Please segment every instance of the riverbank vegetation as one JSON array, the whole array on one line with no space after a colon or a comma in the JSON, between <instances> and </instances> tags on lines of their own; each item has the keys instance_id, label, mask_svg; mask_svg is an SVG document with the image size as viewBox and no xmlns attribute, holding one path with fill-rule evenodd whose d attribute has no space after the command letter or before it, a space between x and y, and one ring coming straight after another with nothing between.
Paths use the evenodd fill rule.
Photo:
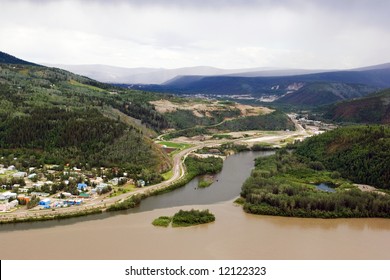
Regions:
<instances>
[{"instance_id":1,"label":"riverbank vegetation","mask_svg":"<svg viewBox=\"0 0 390 280\"><path fill-rule=\"evenodd\" d=\"M137 207L141 202L144 199L150 196L161 195L159 194L167 193L184 186L194 178L200 175L211 174L215 174L221 171L223 166L223 160L217 157L213 157L201 158L188 156L184 162L186 167L187 172L185 176L179 180L165 188L158 189L145 193L141 195L134 195L121 202L118 202L109 206L106 211L116 211L125 210Z\"/></svg>"},{"instance_id":2,"label":"riverbank vegetation","mask_svg":"<svg viewBox=\"0 0 390 280\"><path fill-rule=\"evenodd\" d=\"M204 188L208 187L212 184L214 183L214 178L211 176L201 176L198 181L198 188Z\"/></svg>"},{"instance_id":3,"label":"riverbank vegetation","mask_svg":"<svg viewBox=\"0 0 390 280\"><path fill-rule=\"evenodd\" d=\"M160 216L160 217L156 219L151 223L155 226L164 227L168 227L170 224L172 220L172 217L166 216Z\"/></svg>"},{"instance_id":4,"label":"riverbank vegetation","mask_svg":"<svg viewBox=\"0 0 390 280\"><path fill-rule=\"evenodd\" d=\"M113 211L127 210L133 208L137 207L141 202L141 201L144 197L144 195L142 195L136 194L120 202L110 205L107 209L108 212Z\"/></svg>"},{"instance_id":5,"label":"riverbank vegetation","mask_svg":"<svg viewBox=\"0 0 390 280\"><path fill-rule=\"evenodd\" d=\"M215 221L215 217L208 209L206 210L197 210L191 209L193 210L187 211L181 210L174 215L172 221L172 226L175 227L185 227L202 224L213 222Z\"/></svg>"},{"instance_id":6,"label":"riverbank vegetation","mask_svg":"<svg viewBox=\"0 0 390 280\"><path fill-rule=\"evenodd\" d=\"M218 157L210 157L204 158L194 157L188 156L185 160L185 164L187 173L180 179L174 183L165 188L154 190L147 195L153 196L162 194L167 193L184 186L193 179L197 176L208 174L212 175L217 173L221 171L223 166L223 160Z\"/></svg>"},{"instance_id":7,"label":"riverbank vegetation","mask_svg":"<svg viewBox=\"0 0 390 280\"><path fill-rule=\"evenodd\" d=\"M24 217L9 219L4 219L0 220L0 224L20 223L29 222L47 221L52 220L59 220L73 218L79 217L96 214L100 214L103 212L102 209L98 208L94 208L92 209L88 209L80 211L69 212L61 213L56 213L54 210L51 214L32 216Z\"/></svg>"},{"instance_id":8,"label":"riverbank vegetation","mask_svg":"<svg viewBox=\"0 0 390 280\"><path fill-rule=\"evenodd\" d=\"M378 183L373 185L384 188L388 188L385 178L388 178L389 166L389 129L384 127L362 127L355 127L341 128L310 139L299 145L295 153L290 153L285 150L278 151L275 156L256 159L255 169L243 185L241 195L245 199L244 210L249 213L257 214L304 217L334 218L347 217L377 217L390 218L390 195L383 191L362 191L348 180L351 180L356 183ZM333 190L329 192L318 189L317 186L322 183L331 186ZM374 173L373 177L369 172Z\"/></svg>"},{"instance_id":9,"label":"riverbank vegetation","mask_svg":"<svg viewBox=\"0 0 390 280\"><path fill-rule=\"evenodd\" d=\"M172 227L185 227L203 224L209 223L215 221L215 217L208 209L204 210L195 210L193 209L188 211L180 210L179 212L175 213L173 217L166 216L162 216L154 220L152 223L154 226L167 227L172 223Z\"/></svg>"}]
</instances>

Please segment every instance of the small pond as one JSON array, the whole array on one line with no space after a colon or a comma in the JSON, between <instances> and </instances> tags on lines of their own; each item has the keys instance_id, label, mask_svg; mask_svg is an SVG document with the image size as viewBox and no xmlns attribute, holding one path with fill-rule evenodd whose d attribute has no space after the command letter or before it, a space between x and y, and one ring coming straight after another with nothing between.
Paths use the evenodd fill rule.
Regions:
<instances>
[{"instance_id":1,"label":"small pond","mask_svg":"<svg viewBox=\"0 0 390 280\"><path fill-rule=\"evenodd\" d=\"M335 185L328 183L321 183L318 185L316 185L316 188L319 190L327 192L336 192L335 188L334 190Z\"/></svg>"}]
</instances>

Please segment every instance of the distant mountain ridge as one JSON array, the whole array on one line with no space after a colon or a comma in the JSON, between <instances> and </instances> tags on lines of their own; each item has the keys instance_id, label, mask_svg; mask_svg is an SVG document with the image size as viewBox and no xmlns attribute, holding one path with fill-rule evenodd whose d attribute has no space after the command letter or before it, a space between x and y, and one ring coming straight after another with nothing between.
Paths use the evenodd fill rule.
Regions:
<instances>
[{"instance_id":1,"label":"distant mountain ridge","mask_svg":"<svg viewBox=\"0 0 390 280\"><path fill-rule=\"evenodd\" d=\"M160 68L130 68L102 65L75 65L53 64L45 64L46 66L55 67L62 69L81 75L103 82L109 83L132 84L164 84L169 82L182 76L238 76L242 77L275 76L293 75L323 72L324 70L287 69L265 67L237 69L223 69L214 67L204 66L188 67L172 69Z\"/></svg>"},{"instance_id":2,"label":"distant mountain ridge","mask_svg":"<svg viewBox=\"0 0 390 280\"><path fill-rule=\"evenodd\" d=\"M261 99L267 97L271 97L278 102L288 104L317 106L352 98L356 98L361 97L373 92L390 87L390 65L384 64L372 67L368 67L368 70L359 70L337 71L285 76L260 77L220 76L179 76L161 85L137 85L137 88L147 91L192 95L223 96L245 96L254 99Z\"/></svg>"},{"instance_id":3,"label":"distant mountain ridge","mask_svg":"<svg viewBox=\"0 0 390 280\"><path fill-rule=\"evenodd\" d=\"M277 102L286 104L315 106L328 104L339 101L362 97L382 89L390 88L390 63L357 68L355 69L334 71L295 69L265 68L237 69L222 69L204 66L173 69L153 68L129 68L100 65L49 65L55 66L104 82L108 82L128 88L147 91L178 94L212 96L229 96L235 98L241 97ZM1 52L0 58L9 63L32 64ZM133 81L131 83L123 81Z\"/></svg>"},{"instance_id":4,"label":"distant mountain ridge","mask_svg":"<svg viewBox=\"0 0 390 280\"><path fill-rule=\"evenodd\" d=\"M214 76L210 77L200 76L183 76L166 83L163 85L168 87L180 89L185 93L189 93L199 91L211 91L217 81L222 81L228 83L229 87L239 87L245 90L245 85L249 86L247 92L237 92L237 94L241 94L256 93L256 91L261 91L263 86L286 86L295 82L321 82L344 83L366 84L367 85L381 87L390 87L390 67L383 69L376 69L361 71L342 71L326 72L302 75L263 77L251 77L229 76ZM225 89L221 89L217 94L221 94Z\"/></svg>"},{"instance_id":5,"label":"distant mountain ridge","mask_svg":"<svg viewBox=\"0 0 390 280\"><path fill-rule=\"evenodd\" d=\"M361 97L371 93L377 90L376 87L359 84L333 83L327 82L313 82L315 83L310 83L300 89L289 94L287 94L276 101L278 103L283 103L295 105L302 105L315 106L328 104L344 100Z\"/></svg>"}]
</instances>

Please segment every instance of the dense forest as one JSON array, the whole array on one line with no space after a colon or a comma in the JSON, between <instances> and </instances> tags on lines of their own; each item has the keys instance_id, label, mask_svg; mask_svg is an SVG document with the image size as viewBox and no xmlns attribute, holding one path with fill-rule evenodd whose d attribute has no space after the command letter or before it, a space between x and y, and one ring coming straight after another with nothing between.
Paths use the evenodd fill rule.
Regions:
<instances>
[{"instance_id":1,"label":"dense forest","mask_svg":"<svg viewBox=\"0 0 390 280\"><path fill-rule=\"evenodd\" d=\"M326 169L340 172L341 176L349 179L357 183L367 184L386 189L390 189L390 126L370 125L372 126L355 126L339 128L321 135L310 138L297 146L296 153L313 161L318 161L322 163Z\"/></svg>"},{"instance_id":2,"label":"dense forest","mask_svg":"<svg viewBox=\"0 0 390 280\"><path fill-rule=\"evenodd\" d=\"M363 191L350 182L367 184L384 189L390 189L390 161L390 128L386 126L356 126L339 128L308 139L297 145L297 149L292 153L282 150L274 156L266 158L260 158L256 160L256 167L243 186L241 196L245 198L244 209L249 213L290 216L331 218L342 217L390 217L390 196L386 190L372 191ZM324 191L318 188L322 184L332 187L333 191Z\"/></svg>"},{"instance_id":3,"label":"dense forest","mask_svg":"<svg viewBox=\"0 0 390 280\"><path fill-rule=\"evenodd\" d=\"M295 130L295 126L293 122L289 118L289 117L280 111L275 111L269 114L253 116L240 117L232 120L228 120L216 125L204 126L192 126L188 128L180 130L174 131L164 136L166 140L182 136L188 137L192 137L198 135L212 135L218 132L238 131L257 130L269 130L273 131L282 130Z\"/></svg>"},{"instance_id":4,"label":"dense forest","mask_svg":"<svg viewBox=\"0 0 390 280\"><path fill-rule=\"evenodd\" d=\"M147 137L160 130L168 127L168 121L147 102L160 98L157 94L146 93L116 88L59 69L37 66L0 64L0 142L1 154L6 163L11 164L13 156L23 161L24 167L46 164L68 164L85 168L105 166L109 167L118 166L124 168L132 174L156 174L170 167L170 163L166 155Z\"/></svg>"}]
</instances>

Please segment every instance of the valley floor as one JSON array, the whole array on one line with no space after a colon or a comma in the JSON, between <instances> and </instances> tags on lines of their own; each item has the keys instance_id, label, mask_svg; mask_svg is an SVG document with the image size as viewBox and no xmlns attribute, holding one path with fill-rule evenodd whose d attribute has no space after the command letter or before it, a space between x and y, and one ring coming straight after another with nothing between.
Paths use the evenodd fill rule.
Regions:
<instances>
[{"instance_id":1,"label":"valley floor","mask_svg":"<svg viewBox=\"0 0 390 280\"><path fill-rule=\"evenodd\" d=\"M253 131L235 133L235 132L230 133L236 137L234 139L206 140L202 139L200 140L185 138L174 139L171 141L181 144L191 144L191 147L182 150L173 156L173 166L171 178L158 184L135 189L130 192L111 197L98 198L90 200L85 200L83 204L77 206L65 208L32 210L20 209L12 212L0 214L0 223L8 223L38 220L55 219L60 217L65 218L66 216L83 215L98 213L104 211L110 206L116 203L121 202L137 194L146 194L156 190L165 189L185 176L185 169L183 163L184 159L191 153L202 148L217 146L223 143L227 143L244 144L250 146L259 143L265 143L276 147L284 145L292 142L296 139L302 139L312 135L297 124L297 131L279 131L275 132Z\"/></svg>"}]
</instances>

